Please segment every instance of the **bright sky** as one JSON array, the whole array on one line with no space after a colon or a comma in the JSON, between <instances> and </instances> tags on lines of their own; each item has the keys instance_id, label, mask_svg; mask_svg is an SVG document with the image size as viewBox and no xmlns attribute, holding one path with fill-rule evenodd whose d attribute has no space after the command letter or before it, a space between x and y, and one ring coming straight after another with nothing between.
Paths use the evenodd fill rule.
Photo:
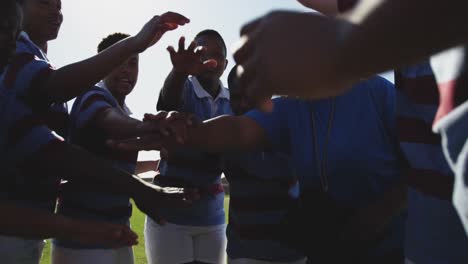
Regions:
<instances>
[{"instance_id":1,"label":"bright sky","mask_svg":"<svg viewBox=\"0 0 468 264\"><path fill-rule=\"evenodd\" d=\"M165 0L81 0L77 1L69 0L62 0L64 17L64 21L58 39L50 43L48 55L53 64L58 67L90 57L96 53L96 47L102 38L113 32L137 33L140 29L152 16L169 11L179 12L191 19L191 23L165 35L161 41L140 56L140 69L139 80L133 92L127 97L127 103L133 112L135 118L142 118L144 113L155 112L157 96L165 78L172 68L169 56L166 50L168 45L177 45L179 37L183 35L190 41L201 30L210 28L218 31L224 38L228 47L228 67L222 79L225 84L227 75L233 64L230 48L238 40L240 27L247 22L274 9L307 10L294 0ZM139 160L155 159L159 156L157 152L140 152Z\"/></svg>"},{"instance_id":2,"label":"bright sky","mask_svg":"<svg viewBox=\"0 0 468 264\"><path fill-rule=\"evenodd\" d=\"M191 23L165 35L161 41L140 56L140 72L138 82L133 92L127 97L127 103L132 110L135 118L141 118L144 113L155 111L157 96L166 76L172 68L166 48L169 45L177 45L179 37L183 35L190 41L201 30L209 28L217 30L224 38L228 47L229 65L222 79L225 84L227 74L234 64L229 47L238 40L240 27L247 22L274 9L283 8L295 10L306 10L294 0L273 1L269 0L140 0L81 0L77 1L67 0L62 0L64 17L64 21L58 39L50 43L48 55L53 64L58 67L90 57L96 53L96 47L102 38L113 32L125 32L134 35L152 16L169 11L179 12L191 19ZM157 158L157 153L151 152L142 152L139 159L143 160Z\"/></svg>"}]
</instances>

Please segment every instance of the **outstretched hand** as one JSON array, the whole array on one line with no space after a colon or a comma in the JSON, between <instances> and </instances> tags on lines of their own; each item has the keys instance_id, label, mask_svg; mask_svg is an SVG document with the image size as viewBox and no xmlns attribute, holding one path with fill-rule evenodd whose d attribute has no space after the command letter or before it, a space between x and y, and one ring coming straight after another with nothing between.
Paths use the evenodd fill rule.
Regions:
<instances>
[{"instance_id":1,"label":"outstretched hand","mask_svg":"<svg viewBox=\"0 0 468 264\"><path fill-rule=\"evenodd\" d=\"M151 20L146 23L140 31L134 38L136 45L136 52L140 53L152 46L161 39L162 36L168 31L174 30L181 26L186 24L190 22L190 20L184 16L180 14L172 12L168 12L158 16L154 16Z\"/></svg>"},{"instance_id":2,"label":"outstretched hand","mask_svg":"<svg viewBox=\"0 0 468 264\"><path fill-rule=\"evenodd\" d=\"M178 48L177 52L173 46L169 46L167 49L170 54L171 60L175 71L181 73L189 75L198 75L206 71L211 69L216 68L217 64L216 60L211 59L204 61L202 60L203 56L206 52L206 48L202 47L198 47L194 41L191 42L187 49L185 49L185 37L181 37L178 44Z\"/></svg>"}]
</instances>

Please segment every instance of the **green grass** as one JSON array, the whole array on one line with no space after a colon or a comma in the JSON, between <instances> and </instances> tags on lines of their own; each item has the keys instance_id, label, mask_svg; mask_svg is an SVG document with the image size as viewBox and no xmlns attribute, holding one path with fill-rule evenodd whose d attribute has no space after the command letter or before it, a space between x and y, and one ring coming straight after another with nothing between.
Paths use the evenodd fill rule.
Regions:
<instances>
[{"instance_id":1,"label":"green grass","mask_svg":"<svg viewBox=\"0 0 468 264\"><path fill-rule=\"evenodd\" d=\"M147 262L145 252L144 235L143 231L144 229L145 215L134 206L133 214L131 220L131 225L133 230L138 234L139 238L139 244L133 248L135 259L135 264L146 264ZM47 241L47 244L44 250L43 255L41 260L41 264L50 264L50 241ZM225 200L226 220L227 216L229 201L229 196L226 196Z\"/></svg>"}]
</instances>

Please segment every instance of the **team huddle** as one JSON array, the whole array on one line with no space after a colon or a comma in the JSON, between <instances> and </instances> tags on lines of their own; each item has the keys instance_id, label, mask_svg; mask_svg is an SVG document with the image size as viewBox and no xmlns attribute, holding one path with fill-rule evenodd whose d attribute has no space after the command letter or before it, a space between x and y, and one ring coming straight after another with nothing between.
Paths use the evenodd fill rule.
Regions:
<instances>
[{"instance_id":1,"label":"team huddle","mask_svg":"<svg viewBox=\"0 0 468 264\"><path fill-rule=\"evenodd\" d=\"M154 113L147 113L142 121L134 118L125 98L134 90L139 74L139 54L158 43L165 33L190 24L189 18L171 11L151 18L136 35L112 33L100 40L95 56L56 69L47 57L48 42L57 38L63 20L61 0L3 0L1 4L0 63L0 167L3 177L0 186L0 207L4 213L0 221L0 263L40 263L45 238L51 238L51 262L55 264L82 263L134 264L133 247L138 243L138 236L131 229L132 204L146 214L144 237L147 262L153 264L273 264L340 263L463 264L468 262L468 175L467 171L468 99L465 45L468 41L468 24L462 11L468 6L461 0L451 2L390 0L377 3L365 0L297 0L302 4L321 13L276 11L241 27L242 42L234 54L236 65L228 69L228 50L221 34L213 29L201 30L187 46L183 36L176 47L167 48L173 66L162 85ZM141 162L137 160L139 150L159 150L161 160ZM229 218L225 221L223 173L229 184ZM148 171L157 172L151 184L136 175ZM394 70L394 84L376 74L387 70ZM442 11L444 18L442 22L433 17ZM228 72L227 87L220 79ZM70 110L66 103L75 98ZM392 21L396 11L400 19Z\"/></svg>"}]
</instances>

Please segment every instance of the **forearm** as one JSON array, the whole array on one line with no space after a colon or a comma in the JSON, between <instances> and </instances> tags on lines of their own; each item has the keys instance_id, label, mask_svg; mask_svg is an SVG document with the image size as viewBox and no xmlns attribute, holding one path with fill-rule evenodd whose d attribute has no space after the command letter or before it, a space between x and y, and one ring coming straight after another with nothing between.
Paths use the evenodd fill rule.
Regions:
<instances>
[{"instance_id":1,"label":"forearm","mask_svg":"<svg viewBox=\"0 0 468 264\"><path fill-rule=\"evenodd\" d=\"M208 152L225 152L248 151L261 150L266 144L265 135L262 128L252 120L246 117L232 116L221 116L206 121L199 125L194 127L189 127L188 132L189 135L186 144L193 148Z\"/></svg>"},{"instance_id":2,"label":"forearm","mask_svg":"<svg viewBox=\"0 0 468 264\"><path fill-rule=\"evenodd\" d=\"M413 63L416 63L432 54L458 44L462 44L468 40L468 25L465 11L468 6L468 2L461 0L455 0L442 2L433 0L416 0L412 1L400 0L387 0L378 6L366 16L358 26L346 34L338 61L341 65L337 72L354 80Z\"/></svg>"},{"instance_id":3,"label":"forearm","mask_svg":"<svg viewBox=\"0 0 468 264\"><path fill-rule=\"evenodd\" d=\"M117 66L124 62L129 57L137 52L134 47L133 40L133 36L117 43L111 47L96 55L88 59L59 68L52 74L45 86L45 93L52 102L65 102L85 92L107 75Z\"/></svg>"},{"instance_id":4,"label":"forearm","mask_svg":"<svg viewBox=\"0 0 468 264\"><path fill-rule=\"evenodd\" d=\"M99 113L93 121L93 125L101 131L110 139L119 139L137 137L142 133L142 128L143 122L133 118L127 116L121 113L114 108L109 108Z\"/></svg>"},{"instance_id":5,"label":"forearm","mask_svg":"<svg viewBox=\"0 0 468 264\"><path fill-rule=\"evenodd\" d=\"M143 190L146 184L136 176L125 172L112 166L110 162L99 158L88 152L80 148L69 144L63 143L56 146L53 151L47 151L36 156L32 164L36 164L38 173L47 173L51 175L57 175L77 184L73 185L78 187L83 186L88 189L93 188L98 191L127 195L133 197Z\"/></svg>"},{"instance_id":6,"label":"forearm","mask_svg":"<svg viewBox=\"0 0 468 264\"><path fill-rule=\"evenodd\" d=\"M338 8L338 4L339 0L298 0L301 4L307 7L315 10L319 12L328 16L333 16L337 15L339 11Z\"/></svg>"},{"instance_id":7,"label":"forearm","mask_svg":"<svg viewBox=\"0 0 468 264\"><path fill-rule=\"evenodd\" d=\"M158 102L157 110L161 110L168 111L177 110L180 105L182 98L182 94L185 82L188 76L188 75L183 73L177 72L173 69L166 79L163 87L161 91L159 100L162 100L162 102Z\"/></svg>"},{"instance_id":8,"label":"forearm","mask_svg":"<svg viewBox=\"0 0 468 264\"><path fill-rule=\"evenodd\" d=\"M158 161L156 160L154 161L138 161L136 167L135 173L138 174L144 173L150 171L156 171L158 165Z\"/></svg>"},{"instance_id":9,"label":"forearm","mask_svg":"<svg viewBox=\"0 0 468 264\"><path fill-rule=\"evenodd\" d=\"M2 203L0 206L4 212L8 212L5 216L0 219L0 226L1 228L0 233L4 235L15 236L31 239L41 239L66 236L67 231L72 221L62 216L51 213L46 211L28 208L19 207L11 203ZM30 220L34 218L34 222Z\"/></svg>"}]
</instances>

